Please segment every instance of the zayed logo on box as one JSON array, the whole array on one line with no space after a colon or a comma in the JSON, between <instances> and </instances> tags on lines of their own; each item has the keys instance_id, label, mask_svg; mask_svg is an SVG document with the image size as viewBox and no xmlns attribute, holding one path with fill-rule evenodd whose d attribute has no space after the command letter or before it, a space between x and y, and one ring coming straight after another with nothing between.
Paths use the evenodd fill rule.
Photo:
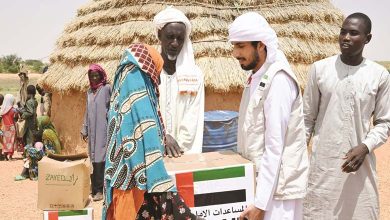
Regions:
<instances>
[{"instance_id":1,"label":"zayed logo on box","mask_svg":"<svg viewBox=\"0 0 390 220\"><path fill-rule=\"evenodd\" d=\"M74 185L76 184L78 180L78 176L74 177L76 176L74 174L66 176L67 175L59 174L46 174L45 179L46 182L45 185Z\"/></svg>"},{"instance_id":2,"label":"zayed logo on box","mask_svg":"<svg viewBox=\"0 0 390 220\"><path fill-rule=\"evenodd\" d=\"M74 204L50 204L50 208L56 209L60 209L59 208L71 210L74 209Z\"/></svg>"}]
</instances>

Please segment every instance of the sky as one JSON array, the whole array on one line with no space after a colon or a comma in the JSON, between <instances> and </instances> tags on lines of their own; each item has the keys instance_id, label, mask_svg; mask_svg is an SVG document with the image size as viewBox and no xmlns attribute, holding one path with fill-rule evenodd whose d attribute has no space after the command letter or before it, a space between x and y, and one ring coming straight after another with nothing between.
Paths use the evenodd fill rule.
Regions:
<instances>
[{"instance_id":1,"label":"sky","mask_svg":"<svg viewBox=\"0 0 390 220\"><path fill-rule=\"evenodd\" d=\"M346 16L355 12L360 12L364 13L369 16L372 22L372 30L371 32L373 36L371 42L365 46L363 55L368 58L373 60L380 61L390 61L390 24L387 22L390 22L390 1L388 0L335 0L331 0L334 6L340 9Z\"/></svg>"},{"instance_id":2,"label":"sky","mask_svg":"<svg viewBox=\"0 0 390 220\"><path fill-rule=\"evenodd\" d=\"M46 61L55 48L55 44L67 24L71 22L76 16L77 9L87 3L89 0L0 0L0 56L11 54L16 54L24 59L40 59Z\"/></svg>"},{"instance_id":3,"label":"sky","mask_svg":"<svg viewBox=\"0 0 390 220\"><path fill-rule=\"evenodd\" d=\"M24 59L39 59L44 61L48 61L48 57L55 48L55 43L61 34L65 26L75 18L77 9L87 3L90 0L0 0L0 56L11 54L16 54ZM356 12L362 12L368 15L371 19L373 24L372 31L373 37L370 43L365 47L364 56L376 61L390 61L390 26L387 22L390 21L390 0L378 0L374 1L362 0L332 0L330 1L346 15Z\"/></svg>"}]
</instances>

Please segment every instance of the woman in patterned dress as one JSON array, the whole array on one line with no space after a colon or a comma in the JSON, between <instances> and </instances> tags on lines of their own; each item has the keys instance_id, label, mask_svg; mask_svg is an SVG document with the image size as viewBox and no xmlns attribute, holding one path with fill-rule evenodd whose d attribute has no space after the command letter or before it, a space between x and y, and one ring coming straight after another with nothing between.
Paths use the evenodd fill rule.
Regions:
<instances>
[{"instance_id":1,"label":"woman in patterned dress","mask_svg":"<svg viewBox=\"0 0 390 220\"><path fill-rule=\"evenodd\" d=\"M2 126L0 130L2 130L2 136L0 136L0 141L2 144L2 152L6 160L11 160L16 146L16 134L15 123L14 119L16 114L17 113L15 108L13 107L15 99L13 95L9 94L6 94L4 98L3 104L1 105L0 114L0 115L2 119Z\"/></svg>"},{"instance_id":2,"label":"woman in patterned dress","mask_svg":"<svg viewBox=\"0 0 390 220\"><path fill-rule=\"evenodd\" d=\"M108 129L105 177L105 198L102 219L118 219L122 220L131 219L196 219L178 194L177 190L165 168L163 160L163 155L165 144L165 132L158 106L158 92L159 76L164 62L157 50L146 44L132 44L125 52L115 75L108 119Z\"/></svg>"}]
</instances>

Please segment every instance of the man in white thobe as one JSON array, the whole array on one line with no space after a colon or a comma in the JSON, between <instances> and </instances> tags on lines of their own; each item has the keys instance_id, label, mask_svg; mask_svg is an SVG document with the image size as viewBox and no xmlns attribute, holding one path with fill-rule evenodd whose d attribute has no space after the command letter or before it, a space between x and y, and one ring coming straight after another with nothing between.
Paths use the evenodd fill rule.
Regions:
<instances>
[{"instance_id":1,"label":"man in white thobe","mask_svg":"<svg viewBox=\"0 0 390 220\"><path fill-rule=\"evenodd\" d=\"M167 134L167 150L166 154L169 156L180 156L183 152L187 154L192 153L201 153L203 141L204 109L204 85L203 74L195 63L193 48L189 36L191 32L191 24L187 17L180 11L172 7L168 7L156 15L153 21L155 25L158 38L161 43L161 54L164 60L163 70L160 76L161 83L159 87L160 94L159 103L162 116Z\"/></svg>"},{"instance_id":2,"label":"man in white thobe","mask_svg":"<svg viewBox=\"0 0 390 220\"><path fill-rule=\"evenodd\" d=\"M383 144L388 137L390 118L390 75L385 68L363 57L362 54L364 47L371 40L371 21L367 16L361 13L354 13L346 18L342 25L339 36L340 54L316 62L312 65L304 96L304 115L308 141L313 136L308 189L308 193L304 203L304 218L310 220L330 219L349 220L373 220L379 218L379 208L377 178L375 167L375 160L374 149ZM374 124L371 129L371 120Z\"/></svg>"},{"instance_id":3,"label":"man in white thobe","mask_svg":"<svg viewBox=\"0 0 390 220\"><path fill-rule=\"evenodd\" d=\"M238 152L255 163L257 172L257 184L254 204L250 206L241 214L240 219L259 220L263 219L270 220L302 220L302 200L306 193L308 166L308 159L302 110L302 97L299 90L297 80L284 55L278 48L278 40L276 34L263 17L257 13L249 12L238 17L229 28L229 40L233 45L233 56L238 59L242 68L251 72L244 90L240 106L238 136Z\"/></svg>"}]
</instances>

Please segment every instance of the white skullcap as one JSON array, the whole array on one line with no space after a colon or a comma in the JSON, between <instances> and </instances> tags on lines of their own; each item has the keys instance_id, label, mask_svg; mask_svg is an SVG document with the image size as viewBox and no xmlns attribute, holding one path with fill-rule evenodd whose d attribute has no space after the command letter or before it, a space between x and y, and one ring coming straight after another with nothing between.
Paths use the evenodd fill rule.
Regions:
<instances>
[{"instance_id":1,"label":"white skullcap","mask_svg":"<svg viewBox=\"0 0 390 220\"><path fill-rule=\"evenodd\" d=\"M248 12L236 18L233 23L229 27L229 42L241 42L256 41L260 41L266 45L267 49L267 55L266 62L271 63L275 62L282 52L278 50L278 40L275 32L270 26L263 16L255 12Z\"/></svg>"}]
</instances>

